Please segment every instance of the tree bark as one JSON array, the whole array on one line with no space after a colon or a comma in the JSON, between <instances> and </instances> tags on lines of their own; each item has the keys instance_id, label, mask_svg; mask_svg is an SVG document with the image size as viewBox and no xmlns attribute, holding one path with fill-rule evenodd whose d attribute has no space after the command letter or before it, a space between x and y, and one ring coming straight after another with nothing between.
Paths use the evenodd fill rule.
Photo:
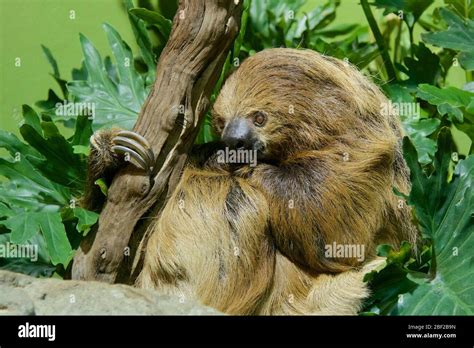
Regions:
<instances>
[{"instance_id":1,"label":"tree bark","mask_svg":"<svg viewBox=\"0 0 474 348\"><path fill-rule=\"evenodd\" d=\"M134 131L142 135L149 141L153 151L157 156L154 173L151 180L145 173L129 165L120 171L115 177L109 189L107 200L100 215L97 228L83 242L76 254L72 269L72 279L96 280L112 283L119 282L133 282L132 270L135 276L140 267L139 257L146 225L138 222L155 219L166 203L166 199L176 186L187 158L187 154L193 143L208 107L210 95L217 80L230 47L239 31L243 0L181 0L173 22L173 28L168 42L160 57L157 68L157 78L137 120Z\"/></svg>"}]
</instances>

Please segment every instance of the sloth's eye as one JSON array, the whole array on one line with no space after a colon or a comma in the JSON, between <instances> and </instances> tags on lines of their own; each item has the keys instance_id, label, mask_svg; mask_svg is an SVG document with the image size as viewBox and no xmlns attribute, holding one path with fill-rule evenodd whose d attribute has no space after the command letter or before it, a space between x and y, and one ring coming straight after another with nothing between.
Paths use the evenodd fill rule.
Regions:
<instances>
[{"instance_id":1,"label":"sloth's eye","mask_svg":"<svg viewBox=\"0 0 474 348\"><path fill-rule=\"evenodd\" d=\"M255 125L260 127L264 125L266 121L266 116L264 113L259 111L260 112L256 112L253 116L253 121Z\"/></svg>"}]
</instances>

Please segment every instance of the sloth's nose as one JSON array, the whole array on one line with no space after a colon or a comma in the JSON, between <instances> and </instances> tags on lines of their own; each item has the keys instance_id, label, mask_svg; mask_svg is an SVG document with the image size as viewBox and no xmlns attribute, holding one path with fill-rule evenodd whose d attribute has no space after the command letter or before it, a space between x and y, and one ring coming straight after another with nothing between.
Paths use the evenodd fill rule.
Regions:
<instances>
[{"instance_id":1,"label":"sloth's nose","mask_svg":"<svg viewBox=\"0 0 474 348\"><path fill-rule=\"evenodd\" d=\"M224 129L222 136L222 140L229 148L236 149L252 149L255 142L255 138L251 127L247 119L239 117L233 119L228 123Z\"/></svg>"}]
</instances>

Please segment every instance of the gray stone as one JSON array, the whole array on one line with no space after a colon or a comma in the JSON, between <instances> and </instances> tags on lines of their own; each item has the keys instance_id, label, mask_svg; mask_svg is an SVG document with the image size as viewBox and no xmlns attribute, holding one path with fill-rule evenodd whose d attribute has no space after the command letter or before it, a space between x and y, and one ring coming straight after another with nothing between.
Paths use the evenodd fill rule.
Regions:
<instances>
[{"instance_id":1,"label":"gray stone","mask_svg":"<svg viewBox=\"0 0 474 348\"><path fill-rule=\"evenodd\" d=\"M153 290L135 288L127 285L117 284L113 285L94 281L78 281L54 279L39 279L16 273L0 270L0 315L218 315L222 313L191 300L183 300L175 296L161 295Z\"/></svg>"}]
</instances>

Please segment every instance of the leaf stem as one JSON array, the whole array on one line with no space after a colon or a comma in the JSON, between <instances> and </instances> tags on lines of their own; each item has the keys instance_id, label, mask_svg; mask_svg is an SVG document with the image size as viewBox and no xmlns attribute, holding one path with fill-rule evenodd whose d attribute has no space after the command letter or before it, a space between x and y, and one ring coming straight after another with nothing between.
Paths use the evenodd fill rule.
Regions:
<instances>
[{"instance_id":1,"label":"leaf stem","mask_svg":"<svg viewBox=\"0 0 474 348\"><path fill-rule=\"evenodd\" d=\"M375 38L378 47L382 57L384 64L389 80L393 81L397 81L396 73L393 65L389 55L387 47L376 21L374 17L369 4L367 0L361 0L361 5L367 20Z\"/></svg>"},{"instance_id":2,"label":"leaf stem","mask_svg":"<svg viewBox=\"0 0 474 348\"><path fill-rule=\"evenodd\" d=\"M410 48L410 54L413 59L414 56L413 46L414 42L414 26L408 26L408 23L407 25L409 30Z\"/></svg>"},{"instance_id":3,"label":"leaf stem","mask_svg":"<svg viewBox=\"0 0 474 348\"><path fill-rule=\"evenodd\" d=\"M474 71L466 71L466 83L474 81Z\"/></svg>"},{"instance_id":4,"label":"leaf stem","mask_svg":"<svg viewBox=\"0 0 474 348\"><path fill-rule=\"evenodd\" d=\"M394 55L393 61L395 62L399 62L399 55L402 32L402 20L399 20L397 26L397 35L395 40Z\"/></svg>"}]
</instances>

